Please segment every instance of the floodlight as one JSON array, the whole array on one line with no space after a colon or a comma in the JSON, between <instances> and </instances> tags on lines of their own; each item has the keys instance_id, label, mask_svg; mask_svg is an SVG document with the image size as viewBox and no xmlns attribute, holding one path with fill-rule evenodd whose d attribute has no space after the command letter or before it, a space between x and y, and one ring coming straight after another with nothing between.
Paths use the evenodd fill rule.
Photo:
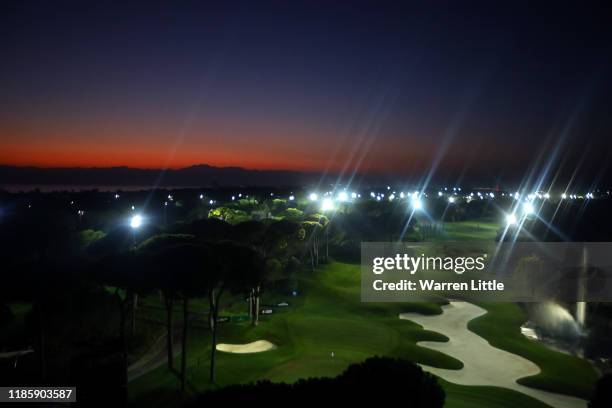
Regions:
<instances>
[{"instance_id":1,"label":"floodlight","mask_svg":"<svg viewBox=\"0 0 612 408\"><path fill-rule=\"evenodd\" d=\"M290 195L289 197L289 201L294 201L295 198L294 195Z\"/></svg>"},{"instance_id":2,"label":"floodlight","mask_svg":"<svg viewBox=\"0 0 612 408\"><path fill-rule=\"evenodd\" d=\"M452 204L453 203L455 202L455 197L451 196L448 198L448 202Z\"/></svg>"},{"instance_id":3,"label":"floodlight","mask_svg":"<svg viewBox=\"0 0 612 408\"><path fill-rule=\"evenodd\" d=\"M422 201L418 198L414 198L412 201L412 206L414 210L421 210L423 207Z\"/></svg>"},{"instance_id":4,"label":"floodlight","mask_svg":"<svg viewBox=\"0 0 612 408\"><path fill-rule=\"evenodd\" d=\"M311 193L309 196L309 200L312 201L317 201L318 197L319 196L315 193Z\"/></svg>"},{"instance_id":5,"label":"floodlight","mask_svg":"<svg viewBox=\"0 0 612 408\"><path fill-rule=\"evenodd\" d=\"M141 215L137 214L137 215L132 216L130 222L130 227L133 229L137 229L142 225L143 219Z\"/></svg>"},{"instance_id":6,"label":"floodlight","mask_svg":"<svg viewBox=\"0 0 612 408\"><path fill-rule=\"evenodd\" d=\"M321 210L324 211L328 211L333 210L334 206L333 202L331 199L327 198L325 199L324 199L321 206Z\"/></svg>"},{"instance_id":7,"label":"floodlight","mask_svg":"<svg viewBox=\"0 0 612 408\"><path fill-rule=\"evenodd\" d=\"M343 191L338 194L338 200L342 202L344 202L348 201L348 194L344 191Z\"/></svg>"},{"instance_id":8,"label":"floodlight","mask_svg":"<svg viewBox=\"0 0 612 408\"><path fill-rule=\"evenodd\" d=\"M530 202L525 202L523 205L523 211L525 215L530 215L535 213L535 209L532 203Z\"/></svg>"},{"instance_id":9,"label":"floodlight","mask_svg":"<svg viewBox=\"0 0 612 408\"><path fill-rule=\"evenodd\" d=\"M517 218L515 214L513 213L511 213L506 215L506 220L507 226L515 225L517 222Z\"/></svg>"}]
</instances>

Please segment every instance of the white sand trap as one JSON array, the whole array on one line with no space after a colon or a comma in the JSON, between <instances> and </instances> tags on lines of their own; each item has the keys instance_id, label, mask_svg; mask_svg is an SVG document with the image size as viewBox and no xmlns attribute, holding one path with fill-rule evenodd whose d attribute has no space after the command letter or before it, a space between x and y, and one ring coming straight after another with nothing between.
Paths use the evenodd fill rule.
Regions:
<instances>
[{"instance_id":1,"label":"white sand trap","mask_svg":"<svg viewBox=\"0 0 612 408\"><path fill-rule=\"evenodd\" d=\"M226 344L222 343L217 345L216 348L219 351L231 353L243 354L252 353L258 353L276 349L276 346L272 343L266 340L259 340L250 343L244 344Z\"/></svg>"},{"instance_id":2,"label":"white sand trap","mask_svg":"<svg viewBox=\"0 0 612 408\"><path fill-rule=\"evenodd\" d=\"M450 340L446 342L423 341L417 344L425 347L442 352L463 362L464 366L461 370L451 370L425 366L426 370L448 381L462 385L478 385L502 387L514 390L530 396L556 408L584 408L588 403L584 400L577 398L535 389L518 384L516 380L520 378L537 374L541 371L536 364L518 355L501 350L492 346L483 338L468 330L467 325L470 320L487 313L484 309L467 302L452 302L448 305L443 307L443 314L439 315L427 316L414 313L400 313L400 319L410 320L420 325L425 329L434 331L446 335Z\"/></svg>"}]
</instances>

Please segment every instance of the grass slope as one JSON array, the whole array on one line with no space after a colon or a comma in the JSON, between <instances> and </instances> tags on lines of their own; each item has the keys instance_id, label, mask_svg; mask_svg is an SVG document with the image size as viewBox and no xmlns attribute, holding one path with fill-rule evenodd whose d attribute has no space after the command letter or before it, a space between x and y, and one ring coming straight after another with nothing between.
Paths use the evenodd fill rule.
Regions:
<instances>
[{"instance_id":1,"label":"grass slope","mask_svg":"<svg viewBox=\"0 0 612 408\"><path fill-rule=\"evenodd\" d=\"M209 358L209 334L203 323L196 325L189 338L189 364L188 377L190 393L201 392L214 387L266 379L289 382L305 377L338 375L350 364L374 355L398 357L433 366L454 369L462 368L462 362L442 353L417 346L416 342L424 340L448 341L442 334L424 330L416 324L398 319L399 312L414 311L431 314L440 313L442 301L433 299L426 302L406 304L392 303L361 303L359 295L359 266L333 262L313 274L307 273L300 279L302 295L289 299L291 306L286 311L263 317L259 326L253 328L248 322L225 324L220 328L220 342L241 343L265 339L279 346L276 350L258 354L242 355L218 353L217 384L212 386L208 381ZM539 401L519 393L501 388L460 386L441 381L447 393L447 406L455 408L468 407L545 407ZM178 406L183 398L178 395L178 378L163 366L129 384L131 403L147 407ZM519 308L501 309L504 313L494 310L484 321L492 331L483 333L499 342L504 337L513 338L506 332L517 332L522 318ZM553 352L548 358L541 361L545 370L569 369L567 360ZM586 366L580 366L577 375L586 371ZM544 379L555 385L555 378L548 377ZM513 341L520 345L522 340L515 337Z\"/></svg>"}]
</instances>

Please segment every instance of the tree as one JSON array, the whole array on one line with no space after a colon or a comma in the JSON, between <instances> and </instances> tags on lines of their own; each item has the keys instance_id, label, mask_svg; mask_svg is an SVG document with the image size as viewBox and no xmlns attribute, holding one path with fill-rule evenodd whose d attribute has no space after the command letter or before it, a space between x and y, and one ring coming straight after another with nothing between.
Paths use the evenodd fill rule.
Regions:
<instances>
[{"instance_id":1,"label":"tree","mask_svg":"<svg viewBox=\"0 0 612 408\"><path fill-rule=\"evenodd\" d=\"M262 257L254 250L245 246L230 242L223 242L216 244L210 244L212 253L214 257L213 266L214 272L210 274L208 281L208 295L210 307L209 320L212 341L211 348L210 381L215 383L215 365L218 323L218 316L222 294L226 291L233 293L243 293L252 288L261 280L265 269Z\"/></svg>"},{"instance_id":2,"label":"tree","mask_svg":"<svg viewBox=\"0 0 612 408\"><path fill-rule=\"evenodd\" d=\"M257 325L259 318L259 305L262 291L265 282L277 281L281 279L284 264L290 259L292 255L299 251L299 244L304 238L305 234L304 230L299 223L284 220L266 224L258 221L251 221L239 224L234 227L233 235L236 240L245 244L259 253L265 264L264 273L251 289L248 294L249 312L253 325Z\"/></svg>"},{"instance_id":3,"label":"tree","mask_svg":"<svg viewBox=\"0 0 612 408\"><path fill-rule=\"evenodd\" d=\"M141 264L146 265L150 278L154 283L153 285L160 290L163 296L166 313L166 343L167 363L170 370L174 370L174 307L175 301L179 298L181 290L180 283L174 267L176 261L172 252L164 250L183 244L193 243L195 239L194 235L184 234L161 234L148 239L135 248Z\"/></svg>"},{"instance_id":4,"label":"tree","mask_svg":"<svg viewBox=\"0 0 612 408\"><path fill-rule=\"evenodd\" d=\"M123 372L123 385L126 404L127 402L127 370L128 348L127 339L128 339L126 327L128 322L128 315L131 311L131 318L135 320L135 303L134 305L135 294L148 292L154 288L154 281L149 278L149 263L143 263L143 258L138 256L137 250L131 250L120 254L108 256L96 263L93 268L99 282L105 285L112 290L119 312L119 335L121 343L121 350L124 367Z\"/></svg>"},{"instance_id":5,"label":"tree","mask_svg":"<svg viewBox=\"0 0 612 408\"><path fill-rule=\"evenodd\" d=\"M381 395L392 395L402 390L402 400L406 406L413 408L443 408L446 395L434 376L426 372L419 366L409 361L379 357L372 357L361 363L351 365L337 378L312 378L301 380L291 384L263 381L255 384L235 385L208 392L185 405L185 408L193 408L213 406L219 403L236 404L246 401L262 401L266 400L287 401L299 401L301 405L321 404L321 396L325 396L325 404L353 405L360 406L369 401L376 402Z\"/></svg>"},{"instance_id":6,"label":"tree","mask_svg":"<svg viewBox=\"0 0 612 408\"><path fill-rule=\"evenodd\" d=\"M183 330L181 342L182 348L180 378L182 393L186 388L187 350L187 343L189 331L189 302L192 297L200 297L206 295L209 289L214 283L213 277L217 269L215 264L213 254L208 245L189 241L185 241L163 247L156 252L155 261L160 271L172 271L171 275L167 275L159 280L165 285L169 285L165 288L167 298L172 299L168 306L168 334L171 338L172 317L171 317L173 301L179 294L183 302ZM173 353L171 343L168 343L168 352Z\"/></svg>"}]
</instances>

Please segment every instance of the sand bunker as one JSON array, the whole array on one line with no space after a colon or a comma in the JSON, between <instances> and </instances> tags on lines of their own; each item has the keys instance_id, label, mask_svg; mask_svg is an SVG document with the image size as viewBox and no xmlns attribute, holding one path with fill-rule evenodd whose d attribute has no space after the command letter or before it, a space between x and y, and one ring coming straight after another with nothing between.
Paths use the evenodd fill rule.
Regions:
<instances>
[{"instance_id":1,"label":"sand bunker","mask_svg":"<svg viewBox=\"0 0 612 408\"><path fill-rule=\"evenodd\" d=\"M226 344L222 343L217 345L216 348L219 351L231 353L243 354L252 353L258 353L267 351L275 349L276 347L274 344L266 340L260 340L245 344Z\"/></svg>"},{"instance_id":2,"label":"sand bunker","mask_svg":"<svg viewBox=\"0 0 612 408\"><path fill-rule=\"evenodd\" d=\"M586 407L586 401L576 398L535 389L518 384L516 380L523 377L534 375L540 372L539 367L532 362L520 356L493 347L483 338L470 331L467 327L469 321L486 313L486 310L467 302L452 302L447 306L443 306L443 314L428 316L412 313L400 313L400 319L410 320L420 325L425 329L434 331L444 334L450 338L449 342L438 342L426 341L418 342L419 345L442 352L458 359L464 363L464 367L459 370L450 370L424 366L426 370L438 375L448 381L463 385L482 385L503 387L526 394L556 408L581 408Z\"/></svg>"}]
</instances>

